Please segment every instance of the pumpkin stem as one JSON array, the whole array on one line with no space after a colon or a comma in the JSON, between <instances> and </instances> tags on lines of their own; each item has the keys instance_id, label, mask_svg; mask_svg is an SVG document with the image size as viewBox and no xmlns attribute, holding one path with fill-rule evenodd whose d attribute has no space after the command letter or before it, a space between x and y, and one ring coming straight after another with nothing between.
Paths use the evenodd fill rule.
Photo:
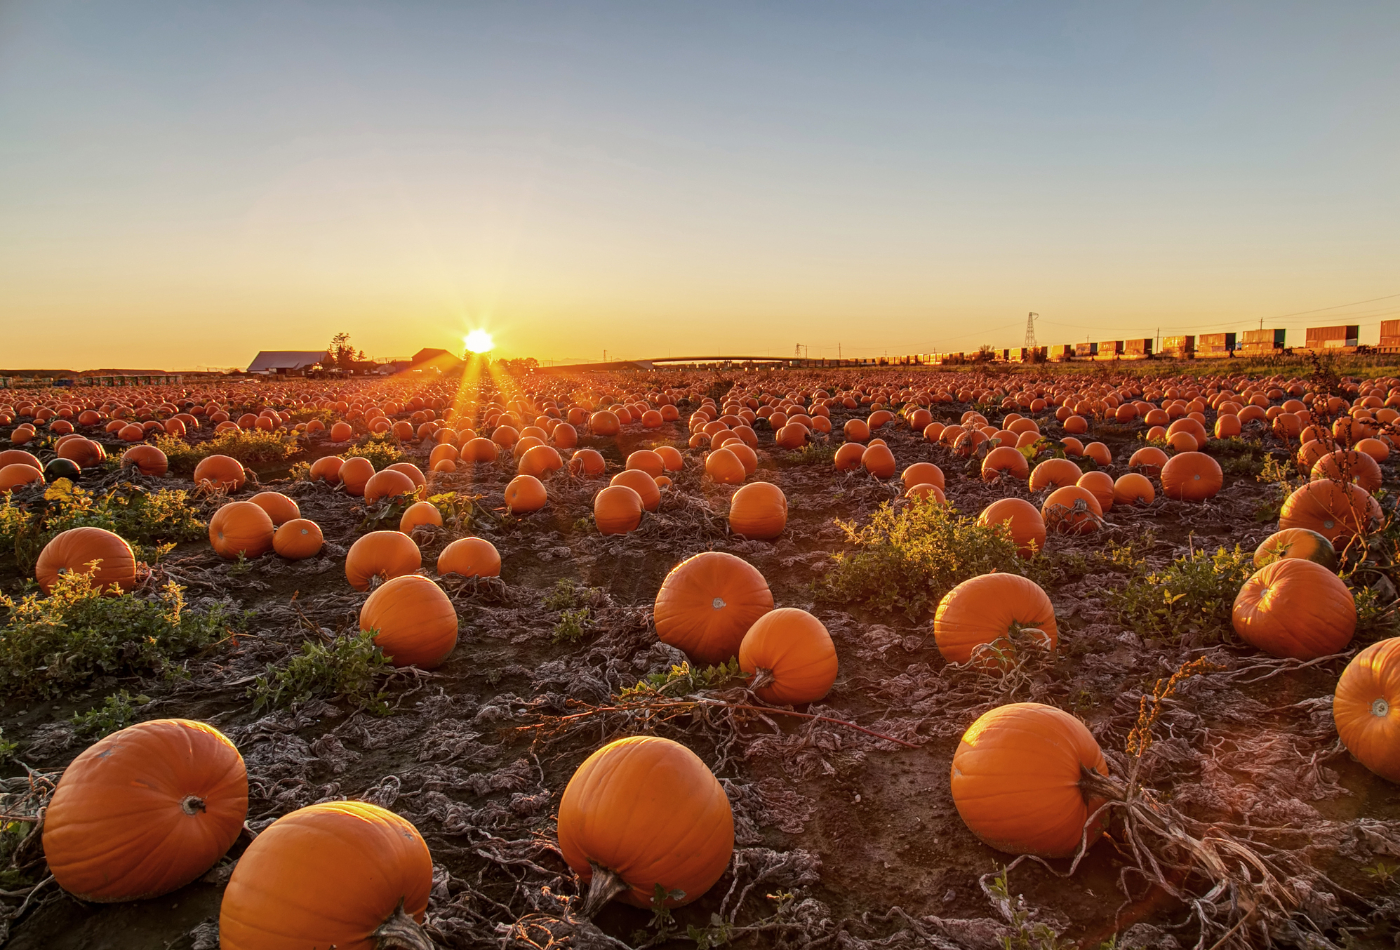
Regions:
<instances>
[{"instance_id":1,"label":"pumpkin stem","mask_svg":"<svg viewBox=\"0 0 1400 950\"><path fill-rule=\"evenodd\" d=\"M604 905L631 888L617 873L590 861L592 874L587 895L580 916L590 920Z\"/></svg>"},{"instance_id":2,"label":"pumpkin stem","mask_svg":"<svg viewBox=\"0 0 1400 950\"><path fill-rule=\"evenodd\" d=\"M1106 800L1123 802L1127 801L1127 791L1124 786L1097 771L1081 765L1081 778L1079 785L1081 791L1090 796Z\"/></svg>"},{"instance_id":3,"label":"pumpkin stem","mask_svg":"<svg viewBox=\"0 0 1400 950\"><path fill-rule=\"evenodd\" d=\"M403 950L435 950L435 946L419 924L404 909L404 902L402 897L396 910L372 935L376 939L375 950L389 950L394 947Z\"/></svg>"},{"instance_id":4,"label":"pumpkin stem","mask_svg":"<svg viewBox=\"0 0 1400 950\"><path fill-rule=\"evenodd\" d=\"M192 816L199 812L206 811L206 804L204 800L194 795L187 795L181 802L182 809L186 815Z\"/></svg>"},{"instance_id":5,"label":"pumpkin stem","mask_svg":"<svg viewBox=\"0 0 1400 950\"><path fill-rule=\"evenodd\" d=\"M773 670L769 669L760 668L755 670L752 681L749 684L749 689L759 689L771 685L775 680Z\"/></svg>"}]
</instances>

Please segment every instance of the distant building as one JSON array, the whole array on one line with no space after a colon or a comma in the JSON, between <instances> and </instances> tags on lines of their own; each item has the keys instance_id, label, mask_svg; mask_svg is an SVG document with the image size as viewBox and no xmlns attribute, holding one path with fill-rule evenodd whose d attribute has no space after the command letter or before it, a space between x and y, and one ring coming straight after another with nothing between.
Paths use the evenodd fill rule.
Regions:
<instances>
[{"instance_id":1,"label":"distant building","mask_svg":"<svg viewBox=\"0 0 1400 950\"><path fill-rule=\"evenodd\" d=\"M251 373L304 376L307 371L316 366L330 363L326 350L316 351L261 351L249 366L246 372Z\"/></svg>"},{"instance_id":2,"label":"distant building","mask_svg":"<svg viewBox=\"0 0 1400 950\"><path fill-rule=\"evenodd\" d=\"M414 355L409 364L411 369L422 371L434 370L442 372L455 368L461 364L462 360L445 349L431 348L424 348Z\"/></svg>"}]
</instances>

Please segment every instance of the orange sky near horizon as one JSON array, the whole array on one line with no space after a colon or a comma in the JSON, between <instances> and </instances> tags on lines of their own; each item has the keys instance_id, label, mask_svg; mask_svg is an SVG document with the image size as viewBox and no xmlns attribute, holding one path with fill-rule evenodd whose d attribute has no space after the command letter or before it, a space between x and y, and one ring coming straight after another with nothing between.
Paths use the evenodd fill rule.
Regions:
<instances>
[{"instance_id":1,"label":"orange sky near horizon","mask_svg":"<svg viewBox=\"0 0 1400 950\"><path fill-rule=\"evenodd\" d=\"M573 7L251 3L255 16L166 2L71 5L20 0L0 12L0 369L244 368L260 349L320 349L340 330L372 357L408 356L425 346L461 351L466 332L486 328L501 355L564 362L709 354L867 357L1020 345L1028 311L1038 311L1040 344L1284 326L1299 344L1304 326L1357 322L1370 343L1381 320L1400 316L1400 111L1391 108L1400 68L1385 46L1400 13L1202 5L1152 9L1011 3L974 10L898 3L863 13L843 3L650 9L592 1Z\"/></svg>"}]
</instances>

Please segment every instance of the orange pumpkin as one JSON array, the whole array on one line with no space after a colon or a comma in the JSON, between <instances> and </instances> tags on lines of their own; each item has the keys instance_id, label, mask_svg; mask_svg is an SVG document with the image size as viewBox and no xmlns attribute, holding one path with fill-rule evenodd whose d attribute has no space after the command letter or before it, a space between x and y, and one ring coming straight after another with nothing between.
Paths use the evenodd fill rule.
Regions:
<instances>
[{"instance_id":1,"label":"orange pumpkin","mask_svg":"<svg viewBox=\"0 0 1400 950\"><path fill-rule=\"evenodd\" d=\"M861 466L874 477L880 479L886 479L894 476L897 467L895 458L887 445L871 443L863 452L861 458Z\"/></svg>"},{"instance_id":2,"label":"orange pumpkin","mask_svg":"<svg viewBox=\"0 0 1400 950\"><path fill-rule=\"evenodd\" d=\"M340 471L346 461L337 456L326 456L316 460L311 466L308 475L310 481L322 480L327 484L333 486L341 482Z\"/></svg>"},{"instance_id":3,"label":"orange pumpkin","mask_svg":"<svg viewBox=\"0 0 1400 950\"><path fill-rule=\"evenodd\" d=\"M249 502L262 508L268 515L275 527L290 521L300 517L300 511L295 501L282 493L270 491L264 491L254 495Z\"/></svg>"},{"instance_id":4,"label":"orange pumpkin","mask_svg":"<svg viewBox=\"0 0 1400 950\"><path fill-rule=\"evenodd\" d=\"M45 594L50 593L60 574L74 572L91 574L98 587L108 591L114 584L120 591L128 591L136 585L136 565L132 549L126 541L114 533L97 527L86 526L66 530L58 534L45 545L36 563L35 577Z\"/></svg>"},{"instance_id":5,"label":"orange pumpkin","mask_svg":"<svg viewBox=\"0 0 1400 950\"><path fill-rule=\"evenodd\" d=\"M410 573L391 578L373 592L361 608L359 621L361 631L375 631L374 643L396 667L411 665L430 670L442 663L458 642L458 618L450 598L429 578Z\"/></svg>"},{"instance_id":6,"label":"orange pumpkin","mask_svg":"<svg viewBox=\"0 0 1400 950\"><path fill-rule=\"evenodd\" d=\"M1035 553L1044 549L1046 538L1046 525L1040 513L1029 501L1018 498L1003 498L989 505L978 517L977 524L985 527L995 524L1006 525L1021 557L1033 557Z\"/></svg>"},{"instance_id":7,"label":"orange pumpkin","mask_svg":"<svg viewBox=\"0 0 1400 950\"><path fill-rule=\"evenodd\" d=\"M386 468L370 477L363 487L362 493L366 504L372 504L382 499L416 494L417 488L410 477L404 473Z\"/></svg>"},{"instance_id":8,"label":"orange pumpkin","mask_svg":"<svg viewBox=\"0 0 1400 950\"><path fill-rule=\"evenodd\" d=\"M521 457L517 469L518 473L538 477L546 477L564 468L564 463L556 448L546 445L537 445L527 450Z\"/></svg>"},{"instance_id":9,"label":"orange pumpkin","mask_svg":"<svg viewBox=\"0 0 1400 950\"><path fill-rule=\"evenodd\" d=\"M1135 505L1151 505L1155 499L1155 491L1149 479L1144 475L1137 472L1130 472L1117 479L1114 483L1113 493L1114 503L1122 506Z\"/></svg>"},{"instance_id":10,"label":"orange pumpkin","mask_svg":"<svg viewBox=\"0 0 1400 950\"><path fill-rule=\"evenodd\" d=\"M1163 450L1154 446L1148 446L1134 452L1129 461L1130 470L1150 477L1159 475L1169 459Z\"/></svg>"},{"instance_id":11,"label":"orange pumpkin","mask_svg":"<svg viewBox=\"0 0 1400 950\"><path fill-rule=\"evenodd\" d=\"M991 481L1004 477L1020 480L1029 478L1030 471L1027 459L1018 449L1008 445L1001 445L991 450L984 458L981 468L982 480Z\"/></svg>"},{"instance_id":12,"label":"orange pumpkin","mask_svg":"<svg viewBox=\"0 0 1400 950\"><path fill-rule=\"evenodd\" d=\"M736 454L725 448L721 448L709 453L705 460L705 472L715 482L721 484L737 484L742 483L747 474L745 466Z\"/></svg>"},{"instance_id":13,"label":"orange pumpkin","mask_svg":"<svg viewBox=\"0 0 1400 950\"><path fill-rule=\"evenodd\" d=\"M369 950L392 947L428 950L434 945L420 927L432 887L433 863L425 842L411 823L379 806L357 801L332 801L309 806L282 816L257 837L238 861L224 893L220 909L219 936L221 950L294 950L313 947L335 947L341 950Z\"/></svg>"},{"instance_id":14,"label":"orange pumpkin","mask_svg":"<svg viewBox=\"0 0 1400 950\"><path fill-rule=\"evenodd\" d=\"M649 735L616 740L595 752L573 773L559 805L558 840L564 859L590 889L581 913L588 918L614 897L638 907L649 907L658 887L669 896L667 906L680 906L699 899L722 875L732 856L734 840L733 813L726 794L707 766L689 749L668 739Z\"/></svg>"},{"instance_id":15,"label":"orange pumpkin","mask_svg":"<svg viewBox=\"0 0 1400 950\"><path fill-rule=\"evenodd\" d=\"M1103 471L1091 471L1083 474L1077 482L1077 486L1088 490L1099 503L1101 509L1104 513L1112 509L1115 497L1115 484L1113 478L1107 473Z\"/></svg>"},{"instance_id":16,"label":"orange pumpkin","mask_svg":"<svg viewBox=\"0 0 1400 950\"><path fill-rule=\"evenodd\" d=\"M671 472L680 472L684 466L684 458L678 449L668 445L658 447L654 450L661 459L665 470Z\"/></svg>"},{"instance_id":17,"label":"orange pumpkin","mask_svg":"<svg viewBox=\"0 0 1400 950\"><path fill-rule=\"evenodd\" d=\"M368 459L358 456L353 456L346 459L340 468L338 474L346 493L352 496L360 496L364 495L368 483L376 474L372 464Z\"/></svg>"},{"instance_id":18,"label":"orange pumpkin","mask_svg":"<svg viewBox=\"0 0 1400 950\"><path fill-rule=\"evenodd\" d=\"M456 574L466 577L480 576L495 577L500 575L501 567L501 558L493 543L475 536L454 541L444 548L435 564L438 575Z\"/></svg>"},{"instance_id":19,"label":"orange pumpkin","mask_svg":"<svg viewBox=\"0 0 1400 950\"><path fill-rule=\"evenodd\" d=\"M1354 484L1329 481L1314 481L1300 487L1290 494L1282 506L1278 528L1305 528L1320 534L1336 547L1340 544L1344 547L1354 536L1368 532L1381 516L1379 504L1363 489Z\"/></svg>"},{"instance_id":20,"label":"orange pumpkin","mask_svg":"<svg viewBox=\"0 0 1400 950\"><path fill-rule=\"evenodd\" d=\"M1032 854L1047 858L1065 858L1075 854L1084 840L1091 846L1101 834L1107 817L1101 815L1094 826L1085 826L1104 801L1086 794L1080 786L1083 769L1108 775L1107 764L1094 737L1080 720L1059 709L1038 703L1016 703L995 708L981 716L964 734L952 761L951 790L955 806L970 831L991 848L1013 854Z\"/></svg>"},{"instance_id":21,"label":"orange pumpkin","mask_svg":"<svg viewBox=\"0 0 1400 950\"><path fill-rule=\"evenodd\" d=\"M406 535L397 531L375 531L362 536L354 542L346 556L345 569L348 582L356 589L362 591L368 590L374 577L380 577L386 580L413 573L421 567L421 553L417 545Z\"/></svg>"},{"instance_id":22,"label":"orange pumpkin","mask_svg":"<svg viewBox=\"0 0 1400 950\"><path fill-rule=\"evenodd\" d=\"M84 468L90 467L99 463L106 454L99 444L79 436L71 436L62 441L56 448L56 457L69 460Z\"/></svg>"},{"instance_id":23,"label":"orange pumpkin","mask_svg":"<svg viewBox=\"0 0 1400 950\"><path fill-rule=\"evenodd\" d=\"M606 470L606 462L603 456L595 450L586 448L577 450L570 459L569 466L570 474L576 476L595 476L604 474Z\"/></svg>"},{"instance_id":24,"label":"orange pumpkin","mask_svg":"<svg viewBox=\"0 0 1400 950\"><path fill-rule=\"evenodd\" d=\"M610 486L625 486L634 489L641 499L645 510L654 512L658 509L661 500L660 489L656 482L654 477L639 469L629 469L615 475L610 481Z\"/></svg>"},{"instance_id":25,"label":"orange pumpkin","mask_svg":"<svg viewBox=\"0 0 1400 950\"><path fill-rule=\"evenodd\" d=\"M644 503L641 495L632 487L626 484L613 484L598 492L594 499L594 509L595 521L601 534L607 535L628 534L640 525L644 509Z\"/></svg>"},{"instance_id":26,"label":"orange pumpkin","mask_svg":"<svg viewBox=\"0 0 1400 950\"><path fill-rule=\"evenodd\" d=\"M1286 528L1271 535L1256 548L1253 557L1253 563L1256 568L1261 568L1277 560L1287 558L1303 558L1315 562L1334 572L1339 562L1335 549L1328 539L1314 531L1302 528Z\"/></svg>"},{"instance_id":27,"label":"orange pumpkin","mask_svg":"<svg viewBox=\"0 0 1400 950\"><path fill-rule=\"evenodd\" d=\"M657 452L650 450L639 450L631 453L626 460L626 469L638 469L643 471L653 478L661 476L664 472L665 465L661 457Z\"/></svg>"},{"instance_id":28,"label":"orange pumpkin","mask_svg":"<svg viewBox=\"0 0 1400 950\"><path fill-rule=\"evenodd\" d=\"M222 455L209 455L197 464L193 474L193 480L197 487L208 489L216 489L233 492L242 488L246 481L246 474L241 464L235 459Z\"/></svg>"},{"instance_id":29,"label":"orange pumpkin","mask_svg":"<svg viewBox=\"0 0 1400 950\"><path fill-rule=\"evenodd\" d=\"M483 437L473 437L461 449L460 459L467 462L476 463L486 463L493 462L498 458L499 450L496 444L490 439Z\"/></svg>"},{"instance_id":30,"label":"orange pumpkin","mask_svg":"<svg viewBox=\"0 0 1400 950\"><path fill-rule=\"evenodd\" d=\"M1355 602L1350 590L1332 571L1312 561L1300 558L1285 558L1267 565L1246 581L1235 599L1232 616L1235 632L1246 642L1274 656L1308 660L1341 652L1352 639L1357 621Z\"/></svg>"},{"instance_id":31,"label":"orange pumpkin","mask_svg":"<svg viewBox=\"0 0 1400 950\"><path fill-rule=\"evenodd\" d=\"M1033 581L1015 574L996 573L974 577L958 585L940 600L933 622L934 637L940 652L949 663L966 663L976 655L985 656L990 663L1000 665L1002 656L1013 653L1016 647L1014 638L1020 630L1028 631L1027 638L1037 645L1053 651L1057 645L1058 633L1053 607L1046 592Z\"/></svg>"},{"instance_id":32,"label":"orange pumpkin","mask_svg":"<svg viewBox=\"0 0 1400 950\"><path fill-rule=\"evenodd\" d=\"M273 549L279 555L290 560L298 560L313 557L321 552L324 542L323 533L316 523L307 519L297 518L286 522L276 529L273 538Z\"/></svg>"},{"instance_id":33,"label":"orange pumpkin","mask_svg":"<svg viewBox=\"0 0 1400 950\"><path fill-rule=\"evenodd\" d=\"M1040 462L1030 474L1028 485L1030 491L1037 492L1050 488L1056 489L1075 485L1083 473L1078 465L1066 458L1051 458Z\"/></svg>"},{"instance_id":34,"label":"orange pumpkin","mask_svg":"<svg viewBox=\"0 0 1400 950\"><path fill-rule=\"evenodd\" d=\"M679 564L668 574L659 591L654 604L654 623L660 640L682 650L695 662L712 665L726 662L737 654L744 635L759 618L773 609L774 599L767 583L756 568L734 555L721 552L706 552L694 556Z\"/></svg>"},{"instance_id":35,"label":"orange pumpkin","mask_svg":"<svg viewBox=\"0 0 1400 950\"><path fill-rule=\"evenodd\" d=\"M256 558L272 550L275 530L271 519L263 508L250 502L238 501L226 504L216 511L209 523L208 531L211 544L216 554L227 559L235 559L242 555L247 558Z\"/></svg>"},{"instance_id":36,"label":"orange pumpkin","mask_svg":"<svg viewBox=\"0 0 1400 950\"><path fill-rule=\"evenodd\" d=\"M144 475L154 477L161 477L168 473L168 458L163 451L153 445L138 445L127 449L120 458L121 468L134 467Z\"/></svg>"},{"instance_id":37,"label":"orange pumpkin","mask_svg":"<svg viewBox=\"0 0 1400 950\"><path fill-rule=\"evenodd\" d=\"M1400 638L1391 638L1369 645L1350 661L1337 683L1334 696L1333 715L1339 737L1347 749L1372 772L1392 782L1400 783Z\"/></svg>"},{"instance_id":38,"label":"orange pumpkin","mask_svg":"<svg viewBox=\"0 0 1400 950\"><path fill-rule=\"evenodd\" d=\"M146 721L113 733L86 749L65 769L44 816L42 840L48 867L61 887L85 901L111 902L151 898L177 890L208 871L237 839L248 812L248 784L244 762L233 744L213 727L186 719Z\"/></svg>"},{"instance_id":39,"label":"orange pumpkin","mask_svg":"<svg viewBox=\"0 0 1400 950\"><path fill-rule=\"evenodd\" d=\"M589 427L595 435L607 437L617 435L620 430L621 423L618 415L609 410L600 410L592 414L589 420Z\"/></svg>"},{"instance_id":40,"label":"orange pumpkin","mask_svg":"<svg viewBox=\"0 0 1400 950\"><path fill-rule=\"evenodd\" d=\"M929 462L916 462L906 467L901 476L904 487L908 489L918 484L933 484L946 491L946 483L944 473L936 464Z\"/></svg>"},{"instance_id":41,"label":"orange pumpkin","mask_svg":"<svg viewBox=\"0 0 1400 950\"><path fill-rule=\"evenodd\" d=\"M15 464L25 464L41 471L43 467L38 458L28 451L16 449L0 450L0 468Z\"/></svg>"},{"instance_id":42,"label":"orange pumpkin","mask_svg":"<svg viewBox=\"0 0 1400 950\"><path fill-rule=\"evenodd\" d=\"M865 450L864 446L857 442L846 442L837 449L834 458L834 465L837 470L843 472L855 471L861 467L861 459Z\"/></svg>"},{"instance_id":43,"label":"orange pumpkin","mask_svg":"<svg viewBox=\"0 0 1400 950\"><path fill-rule=\"evenodd\" d=\"M1223 470L1213 457L1197 451L1184 451L1170 458L1162 468L1160 477L1164 494L1169 498L1185 501L1201 501L1216 496L1223 484Z\"/></svg>"},{"instance_id":44,"label":"orange pumpkin","mask_svg":"<svg viewBox=\"0 0 1400 950\"><path fill-rule=\"evenodd\" d=\"M1050 494L1042 506L1041 513L1048 530L1073 534L1087 534L1096 531L1102 518L1102 510L1095 494L1077 484L1057 489Z\"/></svg>"},{"instance_id":45,"label":"orange pumpkin","mask_svg":"<svg viewBox=\"0 0 1400 950\"><path fill-rule=\"evenodd\" d=\"M828 631L818 619L806 611L793 608L777 608L763 615L748 629L741 642L738 654L740 668L751 677L750 688L767 703L787 705L816 702L826 697L836 680L838 669L836 650Z\"/></svg>"},{"instance_id":46,"label":"orange pumpkin","mask_svg":"<svg viewBox=\"0 0 1400 950\"><path fill-rule=\"evenodd\" d=\"M548 494L542 482L530 475L518 475L507 485L504 495L507 513L529 513L542 509L548 501Z\"/></svg>"},{"instance_id":47,"label":"orange pumpkin","mask_svg":"<svg viewBox=\"0 0 1400 950\"><path fill-rule=\"evenodd\" d=\"M777 485L767 482L755 482L739 488L730 500L729 522L730 530L735 534L745 538L767 540L778 537L785 528L787 519L787 501L785 495Z\"/></svg>"},{"instance_id":48,"label":"orange pumpkin","mask_svg":"<svg viewBox=\"0 0 1400 950\"><path fill-rule=\"evenodd\" d=\"M1382 485L1382 473L1378 462L1365 452L1339 449L1319 458L1312 468L1310 477L1313 481L1326 480L1337 480L1353 482L1369 493L1377 491Z\"/></svg>"},{"instance_id":49,"label":"orange pumpkin","mask_svg":"<svg viewBox=\"0 0 1400 950\"><path fill-rule=\"evenodd\" d=\"M22 463L13 463L0 469L0 493L6 493L17 487L32 483L44 484L46 480L42 469Z\"/></svg>"},{"instance_id":50,"label":"orange pumpkin","mask_svg":"<svg viewBox=\"0 0 1400 950\"><path fill-rule=\"evenodd\" d=\"M399 531L405 534L411 534L413 529L420 525L443 526L443 520L440 512L431 502L421 501L415 503L407 508L401 517L399 525Z\"/></svg>"}]
</instances>

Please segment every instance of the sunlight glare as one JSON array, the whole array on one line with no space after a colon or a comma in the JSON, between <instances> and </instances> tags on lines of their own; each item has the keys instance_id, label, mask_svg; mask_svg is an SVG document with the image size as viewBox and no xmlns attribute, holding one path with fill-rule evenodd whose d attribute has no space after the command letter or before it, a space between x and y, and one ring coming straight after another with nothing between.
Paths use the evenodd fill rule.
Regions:
<instances>
[{"instance_id":1,"label":"sunlight glare","mask_svg":"<svg viewBox=\"0 0 1400 950\"><path fill-rule=\"evenodd\" d=\"M489 333L481 329L471 331L465 338L466 348L471 352L479 354L489 352L494 346L493 339Z\"/></svg>"}]
</instances>

